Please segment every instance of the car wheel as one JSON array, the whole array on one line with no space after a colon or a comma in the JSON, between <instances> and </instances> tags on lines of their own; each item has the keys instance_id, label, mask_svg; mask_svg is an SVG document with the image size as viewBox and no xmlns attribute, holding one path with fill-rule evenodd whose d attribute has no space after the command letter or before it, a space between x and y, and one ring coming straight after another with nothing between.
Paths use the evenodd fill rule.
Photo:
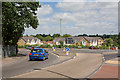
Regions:
<instances>
[{"instance_id":1,"label":"car wheel","mask_svg":"<svg viewBox=\"0 0 120 80\"><path fill-rule=\"evenodd\" d=\"M46 59L48 59L48 54L47 57Z\"/></svg>"},{"instance_id":2,"label":"car wheel","mask_svg":"<svg viewBox=\"0 0 120 80\"><path fill-rule=\"evenodd\" d=\"M32 59L29 59L29 61L32 61Z\"/></svg>"}]
</instances>

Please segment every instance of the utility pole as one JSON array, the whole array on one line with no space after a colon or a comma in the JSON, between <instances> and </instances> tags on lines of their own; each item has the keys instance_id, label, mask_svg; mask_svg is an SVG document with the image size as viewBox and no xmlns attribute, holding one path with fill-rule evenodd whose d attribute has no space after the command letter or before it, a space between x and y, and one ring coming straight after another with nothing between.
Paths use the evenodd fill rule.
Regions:
<instances>
[{"instance_id":1,"label":"utility pole","mask_svg":"<svg viewBox=\"0 0 120 80\"><path fill-rule=\"evenodd\" d=\"M62 35L62 19L60 17L60 35Z\"/></svg>"}]
</instances>

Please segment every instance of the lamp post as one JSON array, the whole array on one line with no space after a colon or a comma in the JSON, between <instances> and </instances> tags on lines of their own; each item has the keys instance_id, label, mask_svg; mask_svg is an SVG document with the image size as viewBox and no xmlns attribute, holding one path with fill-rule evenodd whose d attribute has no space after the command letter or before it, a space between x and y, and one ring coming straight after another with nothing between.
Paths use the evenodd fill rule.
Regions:
<instances>
[{"instance_id":1,"label":"lamp post","mask_svg":"<svg viewBox=\"0 0 120 80\"><path fill-rule=\"evenodd\" d=\"M62 35L62 19L60 17L60 35Z\"/></svg>"}]
</instances>

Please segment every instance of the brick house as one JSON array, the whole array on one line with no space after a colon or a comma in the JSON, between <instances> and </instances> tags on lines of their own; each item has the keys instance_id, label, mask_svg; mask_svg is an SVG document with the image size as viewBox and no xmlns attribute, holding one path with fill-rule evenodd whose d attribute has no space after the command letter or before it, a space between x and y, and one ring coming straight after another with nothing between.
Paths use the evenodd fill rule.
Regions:
<instances>
[{"instance_id":1,"label":"brick house","mask_svg":"<svg viewBox=\"0 0 120 80\"><path fill-rule=\"evenodd\" d=\"M98 37L87 37L81 36L79 37L75 37L61 38L55 38L53 41L54 44L59 45L60 45L60 41L63 41L64 45L82 45L87 46L85 45L90 46L101 46L103 42L104 42L102 38Z\"/></svg>"},{"instance_id":2,"label":"brick house","mask_svg":"<svg viewBox=\"0 0 120 80\"><path fill-rule=\"evenodd\" d=\"M18 41L18 45L20 46L29 45L33 45L37 44L40 45L41 43L40 44L40 39L36 38L38 37L33 37L27 36L29 37L21 37Z\"/></svg>"},{"instance_id":3,"label":"brick house","mask_svg":"<svg viewBox=\"0 0 120 80\"><path fill-rule=\"evenodd\" d=\"M56 45L60 45L60 41L63 41L63 45L65 45L66 44L65 39L66 38L56 38L53 40L53 44Z\"/></svg>"},{"instance_id":4,"label":"brick house","mask_svg":"<svg viewBox=\"0 0 120 80\"><path fill-rule=\"evenodd\" d=\"M105 41L100 37L85 37L89 44L89 46L102 46L102 43Z\"/></svg>"}]
</instances>

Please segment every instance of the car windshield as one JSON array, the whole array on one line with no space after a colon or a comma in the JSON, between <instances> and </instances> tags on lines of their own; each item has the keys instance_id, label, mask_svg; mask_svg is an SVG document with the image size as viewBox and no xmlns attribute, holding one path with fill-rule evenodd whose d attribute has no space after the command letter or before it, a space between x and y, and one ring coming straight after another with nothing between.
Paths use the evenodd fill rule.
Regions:
<instances>
[{"instance_id":1,"label":"car windshield","mask_svg":"<svg viewBox=\"0 0 120 80\"><path fill-rule=\"evenodd\" d=\"M30 51L32 52L43 52L42 49L34 49L32 50Z\"/></svg>"}]
</instances>

